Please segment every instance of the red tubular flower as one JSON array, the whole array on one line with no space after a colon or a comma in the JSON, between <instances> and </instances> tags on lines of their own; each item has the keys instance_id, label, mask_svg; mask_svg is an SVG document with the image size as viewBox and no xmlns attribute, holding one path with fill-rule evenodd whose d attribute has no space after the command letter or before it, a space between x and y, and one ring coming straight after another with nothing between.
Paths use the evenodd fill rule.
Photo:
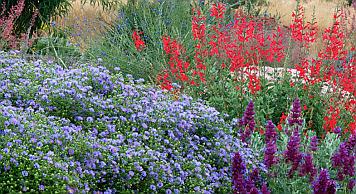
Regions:
<instances>
[{"instance_id":1,"label":"red tubular flower","mask_svg":"<svg viewBox=\"0 0 356 194\"><path fill-rule=\"evenodd\" d=\"M177 41L172 39L168 36L163 36L162 39L163 49L169 59L169 69L162 72L164 73L157 76L158 81L161 86L162 89L170 90L173 88L172 83L172 81L177 80L182 82L193 83L189 78L187 74L190 63L184 60L184 57L185 51L182 45L177 42Z\"/></svg>"},{"instance_id":2,"label":"red tubular flower","mask_svg":"<svg viewBox=\"0 0 356 194\"><path fill-rule=\"evenodd\" d=\"M249 75L249 82L248 87L250 90L251 94L256 94L259 90L260 92L261 86L261 84L259 78L255 75Z\"/></svg>"},{"instance_id":3,"label":"red tubular flower","mask_svg":"<svg viewBox=\"0 0 356 194\"><path fill-rule=\"evenodd\" d=\"M161 89L166 90L171 90L173 87L171 81L167 78L169 78L169 73L166 71L164 71L164 72L158 75L157 77L157 81L158 83L161 87Z\"/></svg>"},{"instance_id":4,"label":"red tubular flower","mask_svg":"<svg viewBox=\"0 0 356 194\"><path fill-rule=\"evenodd\" d=\"M218 3L214 3L211 8L210 11L211 12L210 16L217 18L215 19L223 18L225 13L226 7L225 9L225 4L224 4L220 2Z\"/></svg>"},{"instance_id":5,"label":"red tubular flower","mask_svg":"<svg viewBox=\"0 0 356 194\"><path fill-rule=\"evenodd\" d=\"M280 118L280 121L277 127L279 131L282 131L282 124L285 124L286 118L287 120L288 115L285 115L285 113L283 111L282 114Z\"/></svg>"},{"instance_id":6,"label":"red tubular flower","mask_svg":"<svg viewBox=\"0 0 356 194\"><path fill-rule=\"evenodd\" d=\"M203 41L205 38L205 33L206 29L205 22L206 18L203 16L202 15L200 10L194 10L193 8L193 12L195 13L192 20L192 32L194 40L199 40Z\"/></svg>"},{"instance_id":7,"label":"red tubular flower","mask_svg":"<svg viewBox=\"0 0 356 194\"><path fill-rule=\"evenodd\" d=\"M205 32L206 30L206 26L205 21L206 23L206 17L202 15L201 11L198 8L197 10L193 9L194 15L192 21L192 32L194 40L198 40L195 46L195 52L194 56L195 64L195 70L193 71L193 75L196 76L198 75L198 79L196 79L201 81L199 82L205 83L206 81L205 75L206 65L204 64L204 60L208 55L208 50L206 47L206 36Z\"/></svg>"},{"instance_id":8,"label":"red tubular flower","mask_svg":"<svg viewBox=\"0 0 356 194\"><path fill-rule=\"evenodd\" d=\"M300 73L297 75L305 81L305 83L309 83L311 79L310 78L309 70L311 65L310 64L308 60L309 59L303 59L301 62L301 64L295 65L296 70Z\"/></svg>"},{"instance_id":9,"label":"red tubular flower","mask_svg":"<svg viewBox=\"0 0 356 194\"><path fill-rule=\"evenodd\" d=\"M314 43L316 39L317 33L317 23L315 22L305 22L304 12L304 8L302 5L298 5L298 6L297 10L292 13L292 23L290 26L291 32L291 36L294 41L301 43L301 44L304 48L309 49L311 43Z\"/></svg>"},{"instance_id":10,"label":"red tubular flower","mask_svg":"<svg viewBox=\"0 0 356 194\"><path fill-rule=\"evenodd\" d=\"M303 31L304 27L303 23L304 17L304 10L303 6L299 5L297 9L297 10L292 13L292 19L293 17L292 23L290 26L291 31L292 35L292 38L296 41L302 42L303 40Z\"/></svg>"},{"instance_id":11,"label":"red tubular flower","mask_svg":"<svg viewBox=\"0 0 356 194\"><path fill-rule=\"evenodd\" d=\"M307 44L306 46L308 46L308 44L312 43L314 43L316 40L318 27L317 29L317 22L313 22L313 23L308 22L307 25L308 30L309 28L309 32L307 32L305 38L304 36L304 40Z\"/></svg>"},{"instance_id":12,"label":"red tubular flower","mask_svg":"<svg viewBox=\"0 0 356 194\"><path fill-rule=\"evenodd\" d=\"M331 60L343 60L345 59L347 55L347 51L344 49L345 45L345 35L343 31L340 26L340 21L343 19L344 15L340 12L338 12L334 14L334 18L335 20L332 26L326 29L323 34L323 40L325 49L319 53L319 56L324 59Z\"/></svg>"},{"instance_id":13,"label":"red tubular flower","mask_svg":"<svg viewBox=\"0 0 356 194\"><path fill-rule=\"evenodd\" d=\"M141 35L144 33L142 31L138 32L137 30L134 30L132 34L132 38L134 42L136 50L138 51L142 51L143 50L145 46L145 42L141 39Z\"/></svg>"},{"instance_id":14,"label":"red tubular flower","mask_svg":"<svg viewBox=\"0 0 356 194\"><path fill-rule=\"evenodd\" d=\"M331 105L327 114L331 116L325 116L324 119L324 123L323 127L326 132L330 132L336 127L338 120L340 117L340 112L339 108L335 108L332 106Z\"/></svg>"},{"instance_id":15,"label":"red tubular flower","mask_svg":"<svg viewBox=\"0 0 356 194\"><path fill-rule=\"evenodd\" d=\"M269 40L269 47L264 54L267 61L270 62L274 62L275 60L279 62L281 62L284 57L285 57L284 50L283 42L282 41L283 33L280 27L279 28L278 26L277 31L272 32L272 35L267 37L267 40Z\"/></svg>"},{"instance_id":16,"label":"red tubular flower","mask_svg":"<svg viewBox=\"0 0 356 194\"><path fill-rule=\"evenodd\" d=\"M353 117L353 122L352 122L348 125L348 129L351 133L352 135L356 135L356 115L354 116Z\"/></svg>"}]
</instances>

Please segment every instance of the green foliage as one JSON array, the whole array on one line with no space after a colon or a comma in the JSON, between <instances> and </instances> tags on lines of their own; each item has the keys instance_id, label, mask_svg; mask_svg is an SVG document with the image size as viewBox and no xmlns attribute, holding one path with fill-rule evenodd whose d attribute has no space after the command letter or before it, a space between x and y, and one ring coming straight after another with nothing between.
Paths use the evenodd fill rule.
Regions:
<instances>
[{"instance_id":1,"label":"green foliage","mask_svg":"<svg viewBox=\"0 0 356 194\"><path fill-rule=\"evenodd\" d=\"M78 46L72 43L71 42L69 38L68 33L64 30L60 29L55 26L52 26L52 27L49 31L47 36L39 37L35 42L31 48L31 52L36 55L45 56L54 56L57 61L61 64L64 65L68 63L73 63L76 61L78 61L82 54Z\"/></svg>"},{"instance_id":2,"label":"green foliage","mask_svg":"<svg viewBox=\"0 0 356 194\"><path fill-rule=\"evenodd\" d=\"M108 27L108 32L101 41L95 41L87 54L91 58L102 58L105 66L112 70L119 65L123 73L132 74L135 78L142 78L154 82L156 74L161 71L166 64L165 58L163 57L162 40L162 35L169 35L177 38L188 45L193 45L190 39L191 29L191 7L189 0L170 0L154 1L138 0L134 3L130 3L121 5L118 14L118 20ZM141 51L137 51L132 39L132 34L134 30L142 32L141 38L145 41L145 48Z\"/></svg>"},{"instance_id":3,"label":"green foliage","mask_svg":"<svg viewBox=\"0 0 356 194\"><path fill-rule=\"evenodd\" d=\"M350 7L354 1L355 0L347 0L347 3Z\"/></svg>"},{"instance_id":4,"label":"green foliage","mask_svg":"<svg viewBox=\"0 0 356 194\"><path fill-rule=\"evenodd\" d=\"M245 8L246 9L248 13L257 13L257 14L261 11L259 7L259 6L264 5L266 5L268 2L268 0L223 0L223 2L228 4L229 5L233 8L235 9L241 7Z\"/></svg>"}]
</instances>

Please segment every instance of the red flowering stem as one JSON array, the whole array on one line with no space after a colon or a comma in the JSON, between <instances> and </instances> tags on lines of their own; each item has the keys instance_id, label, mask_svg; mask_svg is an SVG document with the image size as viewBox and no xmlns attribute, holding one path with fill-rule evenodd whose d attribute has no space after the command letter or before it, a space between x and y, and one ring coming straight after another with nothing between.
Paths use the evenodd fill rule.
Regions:
<instances>
[{"instance_id":1,"label":"red flowering stem","mask_svg":"<svg viewBox=\"0 0 356 194\"><path fill-rule=\"evenodd\" d=\"M145 47L145 42L141 39L141 35L144 33L142 31L134 30L132 34L132 38L134 42L136 50L138 51L142 51Z\"/></svg>"}]
</instances>

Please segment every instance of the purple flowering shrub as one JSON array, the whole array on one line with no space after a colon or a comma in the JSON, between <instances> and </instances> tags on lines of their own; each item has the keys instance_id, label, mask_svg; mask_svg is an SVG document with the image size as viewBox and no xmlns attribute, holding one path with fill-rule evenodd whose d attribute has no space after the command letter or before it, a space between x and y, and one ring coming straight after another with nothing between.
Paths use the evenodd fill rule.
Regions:
<instances>
[{"instance_id":1,"label":"purple flowering shrub","mask_svg":"<svg viewBox=\"0 0 356 194\"><path fill-rule=\"evenodd\" d=\"M10 191L17 192L21 191L46 192L91 193L95 191L105 191L109 193L186 193L190 192L205 193L232 193L231 172L230 164L235 152L238 151L249 169L262 168L262 164L255 160L257 154L237 140L233 126L226 122L215 109L205 105L203 101L195 101L190 97L182 95L177 101L168 93L143 84L143 80L134 80L130 75L123 77L119 71L112 73L100 66L88 65L76 65L66 69L54 64L38 61L28 62L8 53L0 53L0 115L1 141L0 153L2 157L0 161L0 193ZM12 182L6 178L11 175Z\"/></svg>"},{"instance_id":2,"label":"purple flowering shrub","mask_svg":"<svg viewBox=\"0 0 356 194\"><path fill-rule=\"evenodd\" d=\"M0 134L1 138L0 147L0 182L1 186L0 191L2 193L32 192L49 191L54 191L65 192L69 187L81 184L79 175L73 172L81 163L75 160L75 154L79 154L74 151L79 144L73 143L73 140L84 142L84 140L90 141L81 130L81 128L70 124L68 120L52 117L48 117L38 112L37 113L31 108L23 109L10 106L0 105Z\"/></svg>"},{"instance_id":3,"label":"purple flowering shrub","mask_svg":"<svg viewBox=\"0 0 356 194\"><path fill-rule=\"evenodd\" d=\"M355 193L356 176L355 172L356 168L356 136L353 135L343 140L336 129L334 133L327 133L323 139L316 136L315 132L309 131L305 132L305 122L301 113L301 103L299 99L295 99L291 107L289 116L286 124L282 130L278 130L271 120L267 121L263 135L257 133L255 129L246 124L245 120L249 120L249 123L253 123L254 115L253 105L250 103L247 107L243 118L235 120L237 131L239 131L239 136L247 140L246 143L255 153L262 153L257 158L265 164L267 168L267 173L259 173L267 183L266 184L272 193L285 193L289 192L314 193ZM239 176L237 175L245 168L237 167L236 162L232 164L232 168L239 169L234 171L232 181L239 183L236 187L238 192L242 193L249 192L244 190L248 186L240 187L247 182L242 178L248 176L246 172ZM260 182L259 186L263 185Z\"/></svg>"},{"instance_id":4,"label":"purple flowering shrub","mask_svg":"<svg viewBox=\"0 0 356 194\"><path fill-rule=\"evenodd\" d=\"M101 101L108 100L107 96L110 95L114 88L111 76L108 71L103 68L99 67L80 65L76 68L64 69L60 66L55 64L47 64L40 61L36 61L32 63L27 63L23 60L18 58L5 58L0 61L2 67L0 70L1 80L3 99L10 101L12 105L19 107L26 107L30 106L36 109L42 108L47 112L52 115L70 119L85 116L91 116L95 110L87 105L95 103L104 106L109 103ZM100 100L100 103L94 100L97 98ZM101 111L95 114L103 114ZM89 101L92 96L93 102Z\"/></svg>"}]
</instances>

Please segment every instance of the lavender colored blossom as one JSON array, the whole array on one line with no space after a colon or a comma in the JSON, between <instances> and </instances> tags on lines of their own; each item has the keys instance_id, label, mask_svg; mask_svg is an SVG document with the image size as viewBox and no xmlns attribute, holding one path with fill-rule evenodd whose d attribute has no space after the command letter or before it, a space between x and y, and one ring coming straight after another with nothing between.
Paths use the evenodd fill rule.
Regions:
<instances>
[{"instance_id":1,"label":"lavender colored blossom","mask_svg":"<svg viewBox=\"0 0 356 194\"><path fill-rule=\"evenodd\" d=\"M68 153L70 156L74 155L74 149L70 148L69 150L68 148Z\"/></svg>"},{"instance_id":2,"label":"lavender colored blossom","mask_svg":"<svg viewBox=\"0 0 356 194\"><path fill-rule=\"evenodd\" d=\"M277 137L277 134L275 130L275 126L270 119L269 121L267 121L265 137L265 142L266 144L264 156L264 163L268 169L269 168L272 166L272 165L277 163L277 158L274 156L277 151L276 141Z\"/></svg>"},{"instance_id":3,"label":"lavender colored blossom","mask_svg":"<svg viewBox=\"0 0 356 194\"><path fill-rule=\"evenodd\" d=\"M349 191L353 191L354 188L356 184L356 179L352 179L350 180L349 181L347 187L347 188Z\"/></svg>"},{"instance_id":4,"label":"lavender colored blossom","mask_svg":"<svg viewBox=\"0 0 356 194\"><path fill-rule=\"evenodd\" d=\"M245 183L246 183L246 190L252 192L250 191L256 189L258 192L258 189L256 187L257 183L260 182L260 176L259 174L260 172L258 168L254 168L250 174L249 175Z\"/></svg>"},{"instance_id":5,"label":"lavender colored blossom","mask_svg":"<svg viewBox=\"0 0 356 194\"><path fill-rule=\"evenodd\" d=\"M155 191L156 190L156 186L155 185L152 185L151 184L150 189Z\"/></svg>"},{"instance_id":6,"label":"lavender colored blossom","mask_svg":"<svg viewBox=\"0 0 356 194\"><path fill-rule=\"evenodd\" d=\"M347 141L345 147L351 152L352 152L356 153L356 135L350 135L350 136Z\"/></svg>"},{"instance_id":7,"label":"lavender colored blossom","mask_svg":"<svg viewBox=\"0 0 356 194\"><path fill-rule=\"evenodd\" d=\"M22 172L22 176L27 177L28 176L28 172L25 170L23 171Z\"/></svg>"},{"instance_id":8,"label":"lavender colored blossom","mask_svg":"<svg viewBox=\"0 0 356 194\"><path fill-rule=\"evenodd\" d=\"M260 193L258 189L255 187L254 187L250 189L248 193L251 194L259 194Z\"/></svg>"}]
</instances>

